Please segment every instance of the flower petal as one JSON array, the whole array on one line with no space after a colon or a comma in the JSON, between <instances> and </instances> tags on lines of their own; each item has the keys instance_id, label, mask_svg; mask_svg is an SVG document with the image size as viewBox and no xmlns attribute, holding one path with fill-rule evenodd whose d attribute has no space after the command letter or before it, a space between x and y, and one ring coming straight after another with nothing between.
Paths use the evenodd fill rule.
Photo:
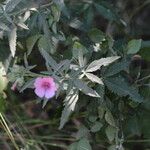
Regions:
<instances>
[{"instance_id":1,"label":"flower petal","mask_svg":"<svg viewBox=\"0 0 150 150\"><path fill-rule=\"evenodd\" d=\"M43 82L43 78L39 77L35 79L34 85L35 89L36 87L40 87Z\"/></svg>"},{"instance_id":2,"label":"flower petal","mask_svg":"<svg viewBox=\"0 0 150 150\"><path fill-rule=\"evenodd\" d=\"M35 90L35 94L41 98L43 98L45 94L45 90L42 88L36 88Z\"/></svg>"},{"instance_id":3,"label":"flower petal","mask_svg":"<svg viewBox=\"0 0 150 150\"><path fill-rule=\"evenodd\" d=\"M47 99L51 98L55 95L55 91L53 90L46 90L45 95L45 96Z\"/></svg>"}]
</instances>

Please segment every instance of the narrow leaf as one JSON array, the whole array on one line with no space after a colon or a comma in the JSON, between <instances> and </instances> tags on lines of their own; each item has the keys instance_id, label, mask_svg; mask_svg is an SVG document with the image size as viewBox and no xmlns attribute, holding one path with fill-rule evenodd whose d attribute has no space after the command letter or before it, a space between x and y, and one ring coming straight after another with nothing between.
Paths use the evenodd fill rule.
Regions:
<instances>
[{"instance_id":1,"label":"narrow leaf","mask_svg":"<svg viewBox=\"0 0 150 150\"><path fill-rule=\"evenodd\" d=\"M74 83L77 88L85 94L93 97L100 97L98 93L94 90L92 88L88 87L86 83L81 80L77 79L73 81L75 82Z\"/></svg>"},{"instance_id":2,"label":"narrow leaf","mask_svg":"<svg viewBox=\"0 0 150 150\"><path fill-rule=\"evenodd\" d=\"M10 31L8 36L10 49L11 51L12 56L14 57L15 56L16 48L17 32L17 28L14 26L11 31Z\"/></svg>"},{"instance_id":3,"label":"narrow leaf","mask_svg":"<svg viewBox=\"0 0 150 150\"><path fill-rule=\"evenodd\" d=\"M114 56L112 57L102 58L98 60L93 61L91 64L90 63L86 70L86 72L93 72L99 69L103 66L106 66L120 58L120 56Z\"/></svg>"},{"instance_id":4,"label":"narrow leaf","mask_svg":"<svg viewBox=\"0 0 150 150\"><path fill-rule=\"evenodd\" d=\"M89 73L85 73L85 74L89 80L92 80L90 81L95 82L102 85L104 84L101 78L98 77L93 74Z\"/></svg>"}]
</instances>

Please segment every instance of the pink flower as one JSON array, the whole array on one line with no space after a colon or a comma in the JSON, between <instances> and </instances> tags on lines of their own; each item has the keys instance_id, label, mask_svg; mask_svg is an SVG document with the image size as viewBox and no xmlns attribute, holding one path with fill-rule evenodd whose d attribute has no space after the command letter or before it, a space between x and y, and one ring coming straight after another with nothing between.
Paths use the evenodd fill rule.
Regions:
<instances>
[{"instance_id":1,"label":"pink flower","mask_svg":"<svg viewBox=\"0 0 150 150\"><path fill-rule=\"evenodd\" d=\"M14 91L17 89L17 80L16 80L11 87L11 90Z\"/></svg>"},{"instance_id":2,"label":"pink flower","mask_svg":"<svg viewBox=\"0 0 150 150\"><path fill-rule=\"evenodd\" d=\"M51 98L55 95L56 89L57 91L56 85L53 78L51 77L40 77L36 78L36 79L34 83L35 90L35 94L41 98L47 98L47 99Z\"/></svg>"}]
</instances>

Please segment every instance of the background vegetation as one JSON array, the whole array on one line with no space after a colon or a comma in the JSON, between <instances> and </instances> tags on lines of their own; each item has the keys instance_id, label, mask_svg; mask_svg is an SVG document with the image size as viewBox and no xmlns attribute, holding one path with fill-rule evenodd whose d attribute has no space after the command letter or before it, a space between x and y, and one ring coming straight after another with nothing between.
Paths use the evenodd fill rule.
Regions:
<instances>
[{"instance_id":1,"label":"background vegetation","mask_svg":"<svg viewBox=\"0 0 150 150\"><path fill-rule=\"evenodd\" d=\"M150 0L128 0L51 0L0 0L0 150L11 150L15 149L20 150L86 150L150 150L150 132L149 128L150 124L150 73L150 40L149 42L150 32L149 28L150 22L149 18ZM34 92L33 87L34 79L39 76L52 76L59 87L56 96L48 101L37 98ZM17 88L12 91L12 85Z\"/></svg>"}]
</instances>

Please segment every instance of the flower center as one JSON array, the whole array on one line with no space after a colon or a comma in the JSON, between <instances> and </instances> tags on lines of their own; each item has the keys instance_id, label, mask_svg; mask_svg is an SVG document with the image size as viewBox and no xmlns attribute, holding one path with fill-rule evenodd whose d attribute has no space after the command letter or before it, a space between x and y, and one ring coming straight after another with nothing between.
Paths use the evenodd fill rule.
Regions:
<instances>
[{"instance_id":1,"label":"flower center","mask_svg":"<svg viewBox=\"0 0 150 150\"><path fill-rule=\"evenodd\" d=\"M43 82L42 85L43 88L48 89L50 88L50 83L46 82Z\"/></svg>"}]
</instances>

